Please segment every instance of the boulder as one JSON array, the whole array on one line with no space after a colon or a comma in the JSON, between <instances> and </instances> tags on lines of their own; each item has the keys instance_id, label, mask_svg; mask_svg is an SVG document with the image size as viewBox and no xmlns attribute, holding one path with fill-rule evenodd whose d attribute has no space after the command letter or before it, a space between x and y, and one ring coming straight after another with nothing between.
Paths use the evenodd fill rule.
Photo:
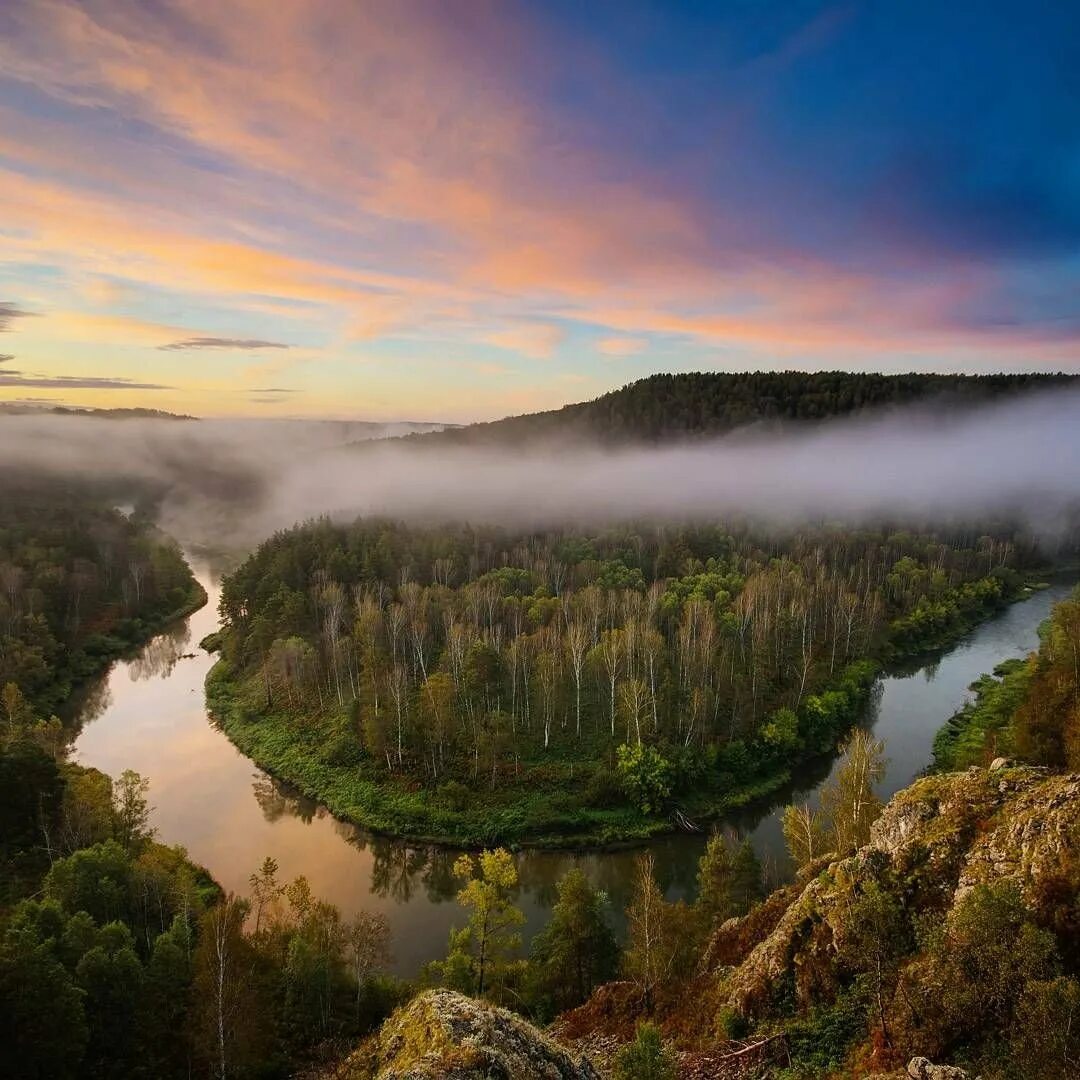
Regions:
<instances>
[{"instance_id":1,"label":"boulder","mask_svg":"<svg viewBox=\"0 0 1080 1080\"><path fill-rule=\"evenodd\" d=\"M913 1080L978 1080L978 1078L973 1078L964 1070L954 1066L932 1064L926 1057L914 1057L907 1066L907 1075Z\"/></svg>"},{"instance_id":2,"label":"boulder","mask_svg":"<svg viewBox=\"0 0 1080 1080\"><path fill-rule=\"evenodd\" d=\"M600 1080L597 1072L585 1057L577 1057L517 1015L447 990L431 990L420 995L386 1021L375 1047L374 1073L379 1080L573 1080Z\"/></svg>"}]
</instances>

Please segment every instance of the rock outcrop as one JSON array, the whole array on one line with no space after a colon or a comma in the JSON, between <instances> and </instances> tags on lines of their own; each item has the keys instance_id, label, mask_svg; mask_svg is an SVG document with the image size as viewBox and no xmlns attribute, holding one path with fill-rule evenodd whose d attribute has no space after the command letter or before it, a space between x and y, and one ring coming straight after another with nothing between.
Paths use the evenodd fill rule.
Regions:
<instances>
[{"instance_id":1,"label":"rock outcrop","mask_svg":"<svg viewBox=\"0 0 1080 1080\"><path fill-rule=\"evenodd\" d=\"M932 1064L926 1057L915 1057L909 1063L906 1070L907 1076L914 1080L973 1080L966 1071L954 1066Z\"/></svg>"},{"instance_id":2,"label":"rock outcrop","mask_svg":"<svg viewBox=\"0 0 1080 1080\"><path fill-rule=\"evenodd\" d=\"M765 1014L786 981L794 977L796 997L805 1004L816 999L834 974L833 960L845 932L847 906L866 881L903 878L908 884L907 902L925 910L939 910L945 918L957 902L976 885L1012 881L1030 903L1035 901L1040 881L1055 871L1080 842L1080 775L1053 775L1034 767L1000 767L992 771L978 768L920 779L894 797L873 827L869 844L852 856L832 863L796 891L785 891L786 910L769 912L775 926L730 968L716 968L721 1001L748 1016ZM738 925L721 928L728 938L738 937Z\"/></svg>"},{"instance_id":3,"label":"rock outcrop","mask_svg":"<svg viewBox=\"0 0 1080 1080\"><path fill-rule=\"evenodd\" d=\"M386 1022L367 1058L368 1074L382 1080L583 1080L599 1080L598 1073L585 1057L577 1058L520 1017L448 990L431 990L420 995Z\"/></svg>"}]
</instances>

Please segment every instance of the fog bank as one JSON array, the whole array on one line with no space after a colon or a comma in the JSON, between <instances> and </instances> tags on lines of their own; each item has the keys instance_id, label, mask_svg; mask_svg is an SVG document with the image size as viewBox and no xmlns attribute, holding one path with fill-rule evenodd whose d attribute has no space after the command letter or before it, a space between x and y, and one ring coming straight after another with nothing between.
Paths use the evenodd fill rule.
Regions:
<instances>
[{"instance_id":1,"label":"fog bank","mask_svg":"<svg viewBox=\"0 0 1080 1080\"><path fill-rule=\"evenodd\" d=\"M413 519L460 519L530 526L626 518L712 518L735 515L788 524L826 519L858 523L885 516L894 521L953 523L999 513L1021 513L1036 531L1058 535L1080 499L1080 391L1045 393L964 411L920 406L867 417L792 427L782 433L743 431L705 443L611 451L588 445L529 445L496 450L445 446L440 442L392 440L346 445L316 424L242 421L185 423L42 416L0 418L0 461L6 469L152 485L162 494L162 526L185 540L248 546L277 529L311 516L377 514Z\"/></svg>"}]
</instances>

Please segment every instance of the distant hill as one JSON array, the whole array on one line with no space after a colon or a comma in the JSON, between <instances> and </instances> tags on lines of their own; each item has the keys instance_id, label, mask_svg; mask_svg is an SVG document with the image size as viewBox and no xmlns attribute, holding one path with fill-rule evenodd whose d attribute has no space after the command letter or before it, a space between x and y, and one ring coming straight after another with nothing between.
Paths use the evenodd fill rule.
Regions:
<instances>
[{"instance_id":1,"label":"distant hill","mask_svg":"<svg viewBox=\"0 0 1080 1080\"><path fill-rule=\"evenodd\" d=\"M1073 384L1078 377L1064 374L968 375L911 374L887 375L868 373L786 371L782 372L657 374L634 382L595 399L549 411L510 417L432 434L408 437L411 441L431 446L509 444L554 438L561 440L589 439L609 444L656 443L716 436L755 423L775 424L818 420L934 399L946 404L974 404L1035 389Z\"/></svg>"},{"instance_id":2,"label":"distant hill","mask_svg":"<svg viewBox=\"0 0 1080 1080\"><path fill-rule=\"evenodd\" d=\"M198 419L197 417L150 408L80 408L12 403L0 403L0 414L17 415L41 415L86 416L109 419L152 419L190 421Z\"/></svg>"}]
</instances>

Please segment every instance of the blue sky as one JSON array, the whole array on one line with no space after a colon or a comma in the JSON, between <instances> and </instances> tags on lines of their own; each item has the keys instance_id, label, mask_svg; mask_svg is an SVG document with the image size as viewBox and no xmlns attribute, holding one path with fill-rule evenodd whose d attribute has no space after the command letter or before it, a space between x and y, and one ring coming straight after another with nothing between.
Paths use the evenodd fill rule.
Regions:
<instances>
[{"instance_id":1,"label":"blue sky","mask_svg":"<svg viewBox=\"0 0 1080 1080\"><path fill-rule=\"evenodd\" d=\"M364 418L480 419L580 400L655 370L792 368L976 371L1076 368L1080 351L1080 6L1062 3L648 4L259 2L14 0L0 8L0 350L0 399L171 408L207 415L328 415Z\"/></svg>"}]
</instances>

